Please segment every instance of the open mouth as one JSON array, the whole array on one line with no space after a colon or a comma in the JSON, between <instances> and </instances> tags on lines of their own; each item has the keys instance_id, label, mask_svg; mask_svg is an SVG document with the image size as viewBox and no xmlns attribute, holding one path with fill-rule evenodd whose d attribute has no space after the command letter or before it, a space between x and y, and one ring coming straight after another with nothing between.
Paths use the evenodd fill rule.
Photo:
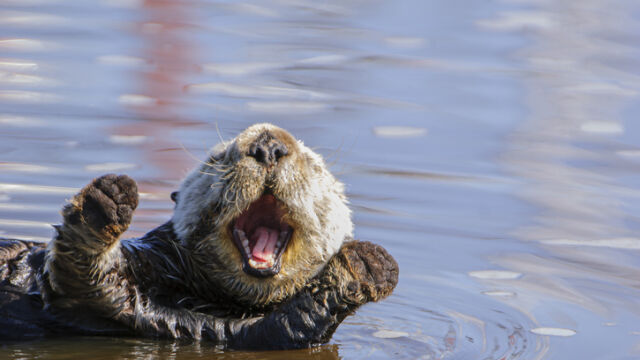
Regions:
<instances>
[{"instance_id":1,"label":"open mouth","mask_svg":"<svg viewBox=\"0 0 640 360\"><path fill-rule=\"evenodd\" d=\"M285 212L283 204L271 194L264 194L236 219L232 226L232 233L234 242L242 255L243 261L243 269L247 274L259 277L266 277L275 275L280 271L281 263L281 257L287 246L294 229L283 220Z\"/></svg>"}]
</instances>

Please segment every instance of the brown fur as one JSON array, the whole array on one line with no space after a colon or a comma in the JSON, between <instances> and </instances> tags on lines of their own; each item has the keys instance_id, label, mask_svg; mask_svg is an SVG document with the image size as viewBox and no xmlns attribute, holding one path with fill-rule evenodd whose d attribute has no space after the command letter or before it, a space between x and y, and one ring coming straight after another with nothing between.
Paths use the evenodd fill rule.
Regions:
<instances>
[{"instance_id":1,"label":"brown fur","mask_svg":"<svg viewBox=\"0 0 640 360\"><path fill-rule=\"evenodd\" d=\"M28 297L39 293L39 316L55 325L24 326L25 332L50 331L57 328L89 334L131 334L177 338L208 338L222 345L238 348L280 348L307 347L327 341L340 322L360 305L387 297L398 282L398 265L381 246L352 240L352 225L342 184L329 173L321 158L284 130L268 124L259 124L249 128L232 141L214 149L208 160L185 179L178 194L173 219L139 239L119 240L120 235L127 229L138 202L137 185L127 176L106 175L95 180L80 191L63 210L64 221L46 250L18 241L0 243L0 325L11 326L16 320L6 315L29 304ZM232 239L231 224L266 191L277 198L293 231L289 244L282 256L280 271L265 277L257 277L243 271L241 254ZM261 138L284 146L283 155L275 161L263 162L252 156L251 149ZM22 264L20 269L10 264Z\"/></svg>"},{"instance_id":2,"label":"brown fur","mask_svg":"<svg viewBox=\"0 0 640 360\"><path fill-rule=\"evenodd\" d=\"M258 303L265 306L288 298L301 289L328 261L338 248L320 250L325 244L321 236L340 242L351 235L351 221L341 184L329 173L321 159L284 130L268 124L259 124L248 128L221 151L214 152L207 163L202 165L192 176L208 176L217 179L215 185L220 192L217 205L199 213L199 223L195 230L182 241L185 246L194 249L193 253L209 274L211 281L223 287L233 294L234 298L252 305ZM283 255L281 272L271 278L259 279L243 272L239 253L231 239L229 224L254 201L260 197L266 187L290 207L285 219L296 229L287 250ZM289 150L289 154L279 162L277 167L269 169L256 163L254 159L246 155L252 144L265 130L284 143ZM332 208L339 209L344 213L337 229L325 218ZM192 190L193 184L188 177L178 195L178 209L185 193ZM319 198L312 202L299 200L313 196ZM345 232L338 232L342 228L349 229ZM202 228L206 235L202 236Z\"/></svg>"}]
</instances>

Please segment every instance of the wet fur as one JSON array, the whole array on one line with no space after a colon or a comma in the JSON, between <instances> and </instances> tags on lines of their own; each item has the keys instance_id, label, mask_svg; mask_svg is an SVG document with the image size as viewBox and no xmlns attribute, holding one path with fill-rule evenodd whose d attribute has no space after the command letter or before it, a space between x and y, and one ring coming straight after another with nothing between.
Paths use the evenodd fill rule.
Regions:
<instances>
[{"instance_id":1,"label":"wet fur","mask_svg":"<svg viewBox=\"0 0 640 360\"><path fill-rule=\"evenodd\" d=\"M172 220L176 233L186 247L198 250L193 253L206 263L212 280L231 292L238 301L265 304L277 302L294 294L328 262L329 258L335 254L345 239L351 238L353 229L344 193L344 186L328 172L321 158L285 131L268 124L261 124L250 127L232 142L215 149L207 161L187 176L179 190L176 209ZM289 210L286 219L295 229L289 248L283 255L283 265L280 273L271 278L261 279L245 274L242 270L240 255L232 241L228 226L239 214L262 195L266 186L275 196L287 204ZM245 155L254 139L265 131L269 131L286 145L290 153L270 173L253 159ZM211 265L211 257L217 260Z\"/></svg>"},{"instance_id":2,"label":"wet fur","mask_svg":"<svg viewBox=\"0 0 640 360\"><path fill-rule=\"evenodd\" d=\"M127 229L138 202L136 182L125 176L105 175L86 186L63 210L64 223L56 227L57 235L46 247L23 241L0 241L0 327L20 323L25 334L44 335L61 331L88 334L122 334L176 338L208 339L232 348L300 348L326 342L340 322L362 304L389 296L398 281L398 266L381 246L352 240L352 225L343 187L326 169L322 159L285 131L270 124L258 124L247 129L236 138L213 149L208 159L185 179L176 197L176 207L171 220L140 239L120 240L119 236ZM263 193L266 188L287 206L286 220L295 230L283 258L281 271L272 277L258 278L244 273L240 255L231 238L230 223ZM265 167L246 154L252 142L266 131L285 143L290 152L273 167ZM24 312L30 308L34 318L16 316L14 310Z\"/></svg>"}]
</instances>

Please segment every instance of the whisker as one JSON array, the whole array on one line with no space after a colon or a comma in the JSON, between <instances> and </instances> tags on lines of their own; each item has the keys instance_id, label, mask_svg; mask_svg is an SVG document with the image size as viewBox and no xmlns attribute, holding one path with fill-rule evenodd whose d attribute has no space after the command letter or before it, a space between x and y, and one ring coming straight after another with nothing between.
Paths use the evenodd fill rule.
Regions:
<instances>
[{"instance_id":1,"label":"whisker","mask_svg":"<svg viewBox=\"0 0 640 360\"><path fill-rule=\"evenodd\" d=\"M331 161L327 161L327 165L330 167L334 165L339 159L338 155L347 155L351 152L352 152L355 145L355 139L351 142L350 146L347 148L345 144L345 137L343 136L341 140L340 145L334 150L326 156L325 155L325 160L331 159L329 160Z\"/></svg>"},{"instance_id":2,"label":"whisker","mask_svg":"<svg viewBox=\"0 0 640 360\"><path fill-rule=\"evenodd\" d=\"M236 200L232 201L228 199L228 196L231 189L227 188L226 191L225 190L223 197L224 195L224 200L229 203L234 203L235 201Z\"/></svg>"},{"instance_id":3,"label":"whisker","mask_svg":"<svg viewBox=\"0 0 640 360\"><path fill-rule=\"evenodd\" d=\"M200 160L199 158L194 155L188 150L187 149L182 142L183 141L179 141L181 147L184 152L190 157L194 160L201 164L211 167L214 167L216 164Z\"/></svg>"},{"instance_id":4,"label":"whisker","mask_svg":"<svg viewBox=\"0 0 640 360\"><path fill-rule=\"evenodd\" d=\"M232 171L228 171L219 177L223 180L227 181L232 178L233 178L235 173Z\"/></svg>"},{"instance_id":5,"label":"whisker","mask_svg":"<svg viewBox=\"0 0 640 360\"><path fill-rule=\"evenodd\" d=\"M223 138L220 131L218 126L218 122L216 120L215 125L217 134L221 143L226 145L226 142Z\"/></svg>"},{"instance_id":6,"label":"whisker","mask_svg":"<svg viewBox=\"0 0 640 360\"><path fill-rule=\"evenodd\" d=\"M211 176L215 177L219 174L207 172L205 171L199 171L201 170L197 171L201 174L209 176Z\"/></svg>"},{"instance_id":7,"label":"whisker","mask_svg":"<svg viewBox=\"0 0 640 360\"><path fill-rule=\"evenodd\" d=\"M211 188L221 188L224 184L221 182L216 182L212 184L211 183Z\"/></svg>"}]
</instances>

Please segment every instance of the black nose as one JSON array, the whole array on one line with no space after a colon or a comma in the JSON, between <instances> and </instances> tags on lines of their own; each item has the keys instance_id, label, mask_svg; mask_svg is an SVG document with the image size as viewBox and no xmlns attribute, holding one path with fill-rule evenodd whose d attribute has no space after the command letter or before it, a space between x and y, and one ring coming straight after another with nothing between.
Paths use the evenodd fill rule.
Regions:
<instances>
[{"instance_id":1,"label":"black nose","mask_svg":"<svg viewBox=\"0 0 640 360\"><path fill-rule=\"evenodd\" d=\"M288 154L288 150L285 144L276 138L269 132L264 132L252 143L247 154L255 159L260 163L267 165L273 165L277 163L279 159Z\"/></svg>"}]
</instances>

